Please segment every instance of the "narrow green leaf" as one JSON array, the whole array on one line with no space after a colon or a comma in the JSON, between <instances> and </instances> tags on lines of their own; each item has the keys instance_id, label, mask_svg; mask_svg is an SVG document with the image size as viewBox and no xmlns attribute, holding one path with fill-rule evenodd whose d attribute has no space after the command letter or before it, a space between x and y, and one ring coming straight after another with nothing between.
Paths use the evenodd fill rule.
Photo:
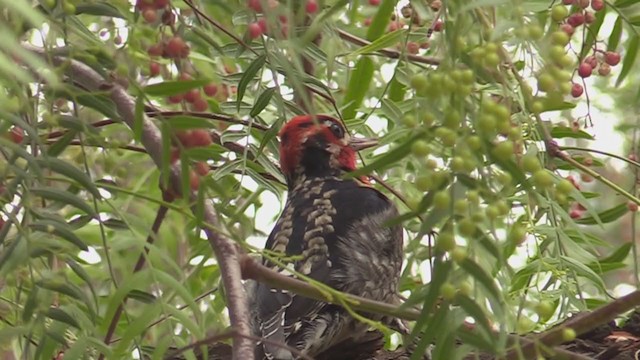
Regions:
<instances>
[{"instance_id":1,"label":"narrow green leaf","mask_svg":"<svg viewBox=\"0 0 640 360\"><path fill-rule=\"evenodd\" d=\"M484 329L488 333L492 333L493 331L491 324L485 313L482 309L474 300L469 297L458 294L455 299L455 302L461 306L465 311L469 315L473 317Z\"/></svg>"},{"instance_id":2,"label":"narrow green leaf","mask_svg":"<svg viewBox=\"0 0 640 360\"><path fill-rule=\"evenodd\" d=\"M64 351L64 356L70 359L82 359L86 358L87 352L88 342L86 336L83 335L76 339L72 346Z\"/></svg>"},{"instance_id":3,"label":"narrow green leaf","mask_svg":"<svg viewBox=\"0 0 640 360\"><path fill-rule=\"evenodd\" d=\"M268 105L276 89L275 87L271 87L273 88L268 88L261 93L254 103L254 105L249 114L251 118L258 116Z\"/></svg>"},{"instance_id":4,"label":"narrow green leaf","mask_svg":"<svg viewBox=\"0 0 640 360\"><path fill-rule=\"evenodd\" d=\"M597 214L597 218L599 218L602 224L612 222L618 219L628 212L628 208L626 203L623 203L611 208ZM586 225L593 225L598 223L595 216L589 216L582 218L574 220L577 224Z\"/></svg>"},{"instance_id":5,"label":"narrow green leaf","mask_svg":"<svg viewBox=\"0 0 640 360\"><path fill-rule=\"evenodd\" d=\"M626 47L626 51L624 55L624 58L621 71L615 85L616 87L619 86L630 71L635 63L637 55L639 43L640 43L640 37L637 35L630 34L631 37L627 46Z\"/></svg>"},{"instance_id":6,"label":"narrow green leaf","mask_svg":"<svg viewBox=\"0 0 640 360\"><path fill-rule=\"evenodd\" d=\"M366 36L369 41L373 41L383 35L387 30L387 26L390 21L392 12L394 12L397 0L383 0L376 10L375 15L367 31L367 36Z\"/></svg>"},{"instance_id":7,"label":"narrow green leaf","mask_svg":"<svg viewBox=\"0 0 640 360\"><path fill-rule=\"evenodd\" d=\"M580 130L575 130L569 127L557 126L552 128L551 132L552 138L570 138L585 139L592 140L595 138L587 132Z\"/></svg>"},{"instance_id":8,"label":"narrow green leaf","mask_svg":"<svg viewBox=\"0 0 640 360\"><path fill-rule=\"evenodd\" d=\"M83 211L89 215L96 216L97 218L97 214L95 210L81 198L70 192L68 192L63 189L48 187L42 187L38 188L34 188L30 189L31 193L37 196L47 199L63 203L69 205L73 206Z\"/></svg>"},{"instance_id":9,"label":"narrow green leaf","mask_svg":"<svg viewBox=\"0 0 640 360\"><path fill-rule=\"evenodd\" d=\"M361 57L358 61L350 77L346 93L343 102L346 106L343 111L343 117L349 119L356 117L357 110L365 97L374 73L375 68L373 62L373 60L368 57Z\"/></svg>"},{"instance_id":10,"label":"narrow green leaf","mask_svg":"<svg viewBox=\"0 0 640 360\"><path fill-rule=\"evenodd\" d=\"M612 254L605 258L599 261L601 263L608 263L621 262L625 260L626 260L631 249L633 244L630 242L626 242L613 252Z\"/></svg>"},{"instance_id":11,"label":"narrow green leaf","mask_svg":"<svg viewBox=\"0 0 640 360\"><path fill-rule=\"evenodd\" d=\"M45 315L51 319L56 320L74 327L80 329L80 327L76 320L73 317L63 310L59 308L50 308L46 311Z\"/></svg>"},{"instance_id":12,"label":"narrow green leaf","mask_svg":"<svg viewBox=\"0 0 640 360\"><path fill-rule=\"evenodd\" d=\"M201 87L211 82L211 79L200 79L198 80L172 81L165 81L161 83L154 84L146 86L142 89L143 93L149 96L169 96L183 93L194 88Z\"/></svg>"},{"instance_id":13,"label":"narrow green leaf","mask_svg":"<svg viewBox=\"0 0 640 360\"><path fill-rule=\"evenodd\" d=\"M631 6L637 4L638 4L638 0L616 0L614 6L619 9L620 9Z\"/></svg>"},{"instance_id":14,"label":"narrow green leaf","mask_svg":"<svg viewBox=\"0 0 640 360\"><path fill-rule=\"evenodd\" d=\"M603 281L601 277L597 275L594 271L584 264L572 258L567 256L561 255L560 259L579 276L584 277L591 281L593 285L596 285L601 291L606 292L606 289Z\"/></svg>"},{"instance_id":15,"label":"narrow green leaf","mask_svg":"<svg viewBox=\"0 0 640 360\"><path fill-rule=\"evenodd\" d=\"M51 220L46 220L42 219L44 220L39 220L29 225L29 227L42 232L50 234L54 234L72 243L82 250L89 250L86 244L70 230L68 224L55 221Z\"/></svg>"},{"instance_id":16,"label":"narrow green leaf","mask_svg":"<svg viewBox=\"0 0 640 360\"><path fill-rule=\"evenodd\" d=\"M39 302L38 298L39 290L39 286L34 286L29 294L25 303L23 307L22 318L23 322L28 322L31 318Z\"/></svg>"},{"instance_id":17,"label":"narrow green leaf","mask_svg":"<svg viewBox=\"0 0 640 360\"><path fill-rule=\"evenodd\" d=\"M406 34L406 30L398 30L385 34L369 44L358 49L348 55L348 57L354 58L359 55L376 52L377 51L389 47L398 43Z\"/></svg>"},{"instance_id":18,"label":"narrow green leaf","mask_svg":"<svg viewBox=\"0 0 640 360\"><path fill-rule=\"evenodd\" d=\"M90 15L120 18L125 19L125 17L117 8L112 5L108 3L102 2L97 2L95 3L81 3L76 6L76 14L86 14Z\"/></svg>"},{"instance_id":19,"label":"narrow green leaf","mask_svg":"<svg viewBox=\"0 0 640 360\"><path fill-rule=\"evenodd\" d=\"M492 296L496 302L500 302L501 298L500 293L496 286L494 282L494 278L490 276L486 273L484 269L470 259L468 258L459 264L462 268L470 275L478 281L488 292Z\"/></svg>"},{"instance_id":20,"label":"narrow green leaf","mask_svg":"<svg viewBox=\"0 0 640 360\"><path fill-rule=\"evenodd\" d=\"M266 62L266 54L263 54L258 57L248 66L238 84L237 91L237 111L240 112L240 105L244 96L246 89L250 82L254 79L256 75L262 68Z\"/></svg>"},{"instance_id":21,"label":"narrow green leaf","mask_svg":"<svg viewBox=\"0 0 640 360\"><path fill-rule=\"evenodd\" d=\"M73 165L57 158L49 157L44 157L36 159L37 164L41 167L50 169L75 181L97 198L102 198L96 186L86 174Z\"/></svg>"},{"instance_id":22,"label":"narrow green leaf","mask_svg":"<svg viewBox=\"0 0 640 360\"><path fill-rule=\"evenodd\" d=\"M66 149L76 136L77 132L72 130L65 134L55 142L48 147L47 151L47 155L52 157L56 157L60 154Z\"/></svg>"},{"instance_id":23,"label":"narrow green leaf","mask_svg":"<svg viewBox=\"0 0 640 360\"><path fill-rule=\"evenodd\" d=\"M413 141L419 137L417 136L404 142L395 148L383 154L376 157L368 164L346 175L351 178L367 174L375 170L380 170L388 166L393 164L397 164L397 161L409 154Z\"/></svg>"},{"instance_id":24,"label":"narrow green leaf","mask_svg":"<svg viewBox=\"0 0 640 360\"><path fill-rule=\"evenodd\" d=\"M134 289L127 294L127 298L129 298L148 304L155 302L158 299L152 294L139 290Z\"/></svg>"},{"instance_id":25,"label":"narrow green leaf","mask_svg":"<svg viewBox=\"0 0 640 360\"><path fill-rule=\"evenodd\" d=\"M616 51L621 39L623 24L623 18L619 15L616 20L610 36L607 45L607 50L610 51Z\"/></svg>"}]
</instances>

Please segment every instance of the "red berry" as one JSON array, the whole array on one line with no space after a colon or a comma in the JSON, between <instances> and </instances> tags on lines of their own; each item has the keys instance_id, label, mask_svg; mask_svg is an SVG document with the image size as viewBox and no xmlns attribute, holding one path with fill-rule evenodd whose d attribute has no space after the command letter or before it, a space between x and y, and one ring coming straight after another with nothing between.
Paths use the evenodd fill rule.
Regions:
<instances>
[{"instance_id":1,"label":"red berry","mask_svg":"<svg viewBox=\"0 0 640 360\"><path fill-rule=\"evenodd\" d=\"M627 204L628 210L632 212L637 212L639 207L637 203L629 201Z\"/></svg>"},{"instance_id":2,"label":"red berry","mask_svg":"<svg viewBox=\"0 0 640 360\"><path fill-rule=\"evenodd\" d=\"M22 128L17 127L13 127L9 133L10 138L13 143L18 144L22 143L22 142L24 138L24 132Z\"/></svg>"},{"instance_id":3,"label":"red berry","mask_svg":"<svg viewBox=\"0 0 640 360\"><path fill-rule=\"evenodd\" d=\"M575 13L571 15L570 15L568 19L567 18L567 23L574 27L574 28L584 24L585 20L585 18L584 14L580 13Z\"/></svg>"},{"instance_id":4,"label":"red berry","mask_svg":"<svg viewBox=\"0 0 640 360\"><path fill-rule=\"evenodd\" d=\"M590 12L586 12L585 15L585 23L590 24L594 22L595 21L595 17L594 13Z\"/></svg>"},{"instance_id":5,"label":"red berry","mask_svg":"<svg viewBox=\"0 0 640 360\"><path fill-rule=\"evenodd\" d=\"M193 79L191 75L189 73L183 72L185 73L180 73L179 78L180 81L189 81Z\"/></svg>"},{"instance_id":6,"label":"red berry","mask_svg":"<svg viewBox=\"0 0 640 360\"><path fill-rule=\"evenodd\" d=\"M596 56L593 56L593 55L586 58L585 58L584 62L590 65L591 65L592 68L596 68L598 65L598 61L596 57Z\"/></svg>"},{"instance_id":7,"label":"red berry","mask_svg":"<svg viewBox=\"0 0 640 360\"><path fill-rule=\"evenodd\" d=\"M578 75L583 78L587 78L588 77L592 74L593 68L590 64L584 62L580 64L578 68Z\"/></svg>"},{"instance_id":8,"label":"red berry","mask_svg":"<svg viewBox=\"0 0 640 360\"><path fill-rule=\"evenodd\" d=\"M583 86L577 83L573 83L571 90L571 95L575 98L576 98L580 97L583 93L584 91Z\"/></svg>"},{"instance_id":9,"label":"red berry","mask_svg":"<svg viewBox=\"0 0 640 360\"><path fill-rule=\"evenodd\" d=\"M584 9L588 7L590 3L590 0L576 0L578 1L577 4L578 6Z\"/></svg>"},{"instance_id":10,"label":"red berry","mask_svg":"<svg viewBox=\"0 0 640 360\"><path fill-rule=\"evenodd\" d=\"M637 157L636 155L632 153L633 154L629 154L628 157L628 159L632 161L637 161Z\"/></svg>"},{"instance_id":11,"label":"red berry","mask_svg":"<svg viewBox=\"0 0 640 360\"><path fill-rule=\"evenodd\" d=\"M186 44L183 39L179 36L173 36L166 44L164 54L169 58L179 58L183 57L184 49L188 48Z\"/></svg>"},{"instance_id":12,"label":"red berry","mask_svg":"<svg viewBox=\"0 0 640 360\"><path fill-rule=\"evenodd\" d=\"M151 77L157 76L160 74L161 68L160 64L156 62L151 62L149 65L149 72Z\"/></svg>"},{"instance_id":13,"label":"red berry","mask_svg":"<svg viewBox=\"0 0 640 360\"><path fill-rule=\"evenodd\" d=\"M192 191L194 191L198 189L200 184L200 179L198 175L192 170L191 170L189 176L190 174L190 187Z\"/></svg>"},{"instance_id":14,"label":"red berry","mask_svg":"<svg viewBox=\"0 0 640 360\"><path fill-rule=\"evenodd\" d=\"M606 76L610 74L611 70L611 66L606 63L602 63L599 67L598 70L598 74L602 76Z\"/></svg>"},{"instance_id":15,"label":"red berry","mask_svg":"<svg viewBox=\"0 0 640 360\"><path fill-rule=\"evenodd\" d=\"M262 8L261 0L248 0L247 5L248 7L258 13L261 13L263 9Z\"/></svg>"},{"instance_id":16,"label":"red berry","mask_svg":"<svg viewBox=\"0 0 640 360\"><path fill-rule=\"evenodd\" d=\"M605 5L605 4L603 0L592 0L591 3L591 8L595 11L599 11L603 9Z\"/></svg>"},{"instance_id":17,"label":"red berry","mask_svg":"<svg viewBox=\"0 0 640 360\"><path fill-rule=\"evenodd\" d=\"M180 149L175 147L172 147L170 153L170 163L173 164L174 164L179 160L180 156Z\"/></svg>"},{"instance_id":18,"label":"red berry","mask_svg":"<svg viewBox=\"0 0 640 360\"><path fill-rule=\"evenodd\" d=\"M201 98L197 98L192 104L192 109L195 111L199 112L203 112L207 110L209 106L208 102L204 99L200 97Z\"/></svg>"},{"instance_id":19,"label":"red berry","mask_svg":"<svg viewBox=\"0 0 640 360\"><path fill-rule=\"evenodd\" d=\"M169 5L169 0L154 0L154 5L156 9L163 9Z\"/></svg>"},{"instance_id":20,"label":"red berry","mask_svg":"<svg viewBox=\"0 0 640 360\"><path fill-rule=\"evenodd\" d=\"M563 0L563 4L566 5L572 5L574 2L574 0Z\"/></svg>"},{"instance_id":21,"label":"red berry","mask_svg":"<svg viewBox=\"0 0 640 360\"><path fill-rule=\"evenodd\" d=\"M175 22L175 15L172 11L168 10L166 10L163 12L162 19L162 23L166 25L173 25Z\"/></svg>"},{"instance_id":22,"label":"red berry","mask_svg":"<svg viewBox=\"0 0 640 360\"><path fill-rule=\"evenodd\" d=\"M420 46L418 43L414 42L408 42L406 48L407 48L407 52L411 54L416 54L419 52Z\"/></svg>"},{"instance_id":23,"label":"red berry","mask_svg":"<svg viewBox=\"0 0 640 360\"><path fill-rule=\"evenodd\" d=\"M178 140L179 143L188 148L189 146L190 141L192 132L191 130L188 130L184 131L176 131L175 135Z\"/></svg>"},{"instance_id":24,"label":"red berry","mask_svg":"<svg viewBox=\"0 0 640 360\"><path fill-rule=\"evenodd\" d=\"M442 31L444 24L445 23L441 20L437 20L433 26L433 30L436 32L438 32Z\"/></svg>"},{"instance_id":25,"label":"red berry","mask_svg":"<svg viewBox=\"0 0 640 360\"><path fill-rule=\"evenodd\" d=\"M267 23L265 18L261 18L259 19L258 19L257 23L262 34L267 34Z\"/></svg>"},{"instance_id":26,"label":"red berry","mask_svg":"<svg viewBox=\"0 0 640 360\"><path fill-rule=\"evenodd\" d=\"M378 0L369 0L369 4L373 6L377 6L381 4L379 3L382 1Z\"/></svg>"},{"instance_id":27,"label":"red berry","mask_svg":"<svg viewBox=\"0 0 640 360\"><path fill-rule=\"evenodd\" d=\"M618 65L621 59L621 58L619 53L611 51L607 51L605 54L605 61L608 65L613 66Z\"/></svg>"},{"instance_id":28,"label":"red berry","mask_svg":"<svg viewBox=\"0 0 640 360\"><path fill-rule=\"evenodd\" d=\"M158 15L156 10L154 9L147 9L142 12L142 16L148 24L149 23L155 23L158 19Z\"/></svg>"},{"instance_id":29,"label":"red berry","mask_svg":"<svg viewBox=\"0 0 640 360\"><path fill-rule=\"evenodd\" d=\"M319 7L317 1L315 0L307 0L306 7L305 7L307 14L312 14L317 12Z\"/></svg>"},{"instance_id":30,"label":"red berry","mask_svg":"<svg viewBox=\"0 0 640 360\"><path fill-rule=\"evenodd\" d=\"M261 26L258 23L254 22L255 23L250 23L248 26L248 32L249 36L251 39L255 39L261 36L263 33Z\"/></svg>"},{"instance_id":31,"label":"red berry","mask_svg":"<svg viewBox=\"0 0 640 360\"><path fill-rule=\"evenodd\" d=\"M148 48L147 52L149 56L160 56L162 55L164 51L164 47L162 43L158 43L158 44L153 45Z\"/></svg>"},{"instance_id":32,"label":"red berry","mask_svg":"<svg viewBox=\"0 0 640 360\"><path fill-rule=\"evenodd\" d=\"M192 130L187 144L184 145L187 147L204 147L208 146L212 144L212 140L211 136L208 131L200 129Z\"/></svg>"},{"instance_id":33,"label":"red berry","mask_svg":"<svg viewBox=\"0 0 640 360\"><path fill-rule=\"evenodd\" d=\"M574 35L575 29L571 24L565 23L560 26L560 29L570 36Z\"/></svg>"},{"instance_id":34,"label":"red berry","mask_svg":"<svg viewBox=\"0 0 640 360\"><path fill-rule=\"evenodd\" d=\"M191 89L184 94L184 100L190 103L194 103L196 100L201 98L200 90L198 89Z\"/></svg>"},{"instance_id":35,"label":"red berry","mask_svg":"<svg viewBox=\"0 0 640 360\"><path fill-rule=\"evenodd\" d=\"M175 95L169 96L167 100L168 100L169 103L173 104L177 104L181 102L184 99L184 95L182 94L177 94Z\"/></svg>"},{"instance_id":36,"label":"red berry","mask_svg":"<svg viewBox=\"0 0 640 360\"><path fill-rule=\"evenodd\" d=\"M363 25L366 26L370 26L372 22L372 18L368 17L370 18L365 18L363 21Z\"/></svg>"},{"instance_id":37,"label":"red berry","mask_svg":"<svg viewBox=\"0 0 640 360\"><path fill-rule=\"evenodd\" d=\"M209 165L205 162L204 161L200 161L195 163L194 168L195 171L198 175L203 176L207 175L209 173L210 169Z\"/></svg>"},{"instance_id":38,"label":"red berry","mask_svg":"<svg viewBox=\"0 0 640 360\"><path fill-rule=\"evenodd\" d=\"M279 17L278 18L281 24L287 24L288 22L288 17L285 15L279 15Z\"/></svg>"},{"instance_id":39,"label":"red berry","mask_svg":"<svg viewBox=\"0 0 640 360\"><path fill-rule=\"evenodd\" d=\"M136 8L140 10L140 11L144 11L145 10L153 7L153 2L149 0L138 0L136 3Z\"/></svg>"},{"instance_id":40,"label":"red berry","mask_svg":"<svg viewBox=\"0 0 640 360\"><path fill-rule=\"evenodd\" d=\"M582 215L583 213L584 212L574 208L570 211L569 216L573 219L579 219Z\"/></svg>"},{"instance_id":41,"label":"red berry","mask_svg":"<svg viewBox=\"0 0 640 360\"><path fill-rule=\"evenodd\" d=\"M215 96L218 91L218 86L214 83L209 83L211 84L204 85L203 88L204 93L208 96L212 96L211 97Z\"/></svg>"}]
</instances>

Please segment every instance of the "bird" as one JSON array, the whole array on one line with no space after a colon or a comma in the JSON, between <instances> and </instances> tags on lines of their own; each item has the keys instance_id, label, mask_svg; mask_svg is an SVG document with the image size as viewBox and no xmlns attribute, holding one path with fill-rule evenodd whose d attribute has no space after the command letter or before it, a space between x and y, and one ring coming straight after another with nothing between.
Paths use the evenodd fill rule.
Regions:
<instances>
[{"instance_id":1,"label":"bird","mask_svg":"<svg viewBox=\"0 0 640 360\"><path fill-rule=\"evenodd\" d=\"M262 263L286 276L293 276L298 273L340 291L382 302L399 303L398 286L402 263L403 234L400 224L389 225L389 221L397 217L399 213L392 201L370 184L367 177L345 176L356 169L356 152L376 145L377 140L351 137L342 122L331 116L306 114L293 117L280 130L279 162L287 184L288 191L285 206L266 242L265 248L272 257L263 255ZM250 300L252 329L255 336L264 340L256 346L256 359L290 360L299 358L296 352L312 357L346 341L356 342L368 332L369 326L353 317L347 310L339 306L311 299L283 290L272 288L265 284L255 282L247 286ZM375 321L386 321L382 315L365 314Z\"/></svg>"}]
</instances>

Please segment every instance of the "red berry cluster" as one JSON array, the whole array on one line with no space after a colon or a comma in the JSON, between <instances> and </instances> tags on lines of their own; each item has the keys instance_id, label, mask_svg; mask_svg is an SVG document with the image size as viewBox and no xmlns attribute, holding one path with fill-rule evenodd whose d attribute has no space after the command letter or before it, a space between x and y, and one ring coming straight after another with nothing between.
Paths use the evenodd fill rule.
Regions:
<instances>
[{"instance_id":1,"label":"red berry cluster","mask_svg":"<svg viewBox=\"0 0 640 360\"><path fill-rule=\"evenodd\" d=\"M283 14L277 15L277 20L275 24L269 23L266 16L261 16L257 18L257 21L248 24L247 31L248 37L251 39L256 39L263 35L271 35L278 34L284 38L287 36L289 24L288 17ZM269 14L271 17L281 11L279 1L271 0L247 0L247 7L257 14ZM318 0L306 0L304 10L306 14L311 15L317 13L319 10ZM266 11L263 7L263 2L267 4L268 8Z\"/></svg>"},{"instance_id":2,"label":"red berry cluster","mask_svg":"<svg viewBox=\"0 0 640 360\"><path fill-rule=\"evenodd\" d=\"M170 5L170 0L137 0L136 4L136 8L140 11L141 15L146 22L150 24L157 24L159 20L166 25L173 25L175 22L175 16L171 10Z\"/></svg>"},{"instance_id":3,"label":"red berry cluster","mask_svg":"<svg viewBox=\"0 0 640 360\"><path fill-rule=\"evenodd\" d=\"M193 129L195 130L177 131L175 134L175 138L178 146L173 146L171 149L171 156L170 160L171 164L175 164L180 157L180 152L182 148L186 149L200 147L206 147L212 144L212 138L208 131L203 129ZM190 170L190 188L193 190L197 190L200 183L200 176L206 176L210 170L209 166L206 162L198 161L193 166L193 170ZM164 190L164 199L167 201L172 201L178 197L172 190Z\"/></svg>"},{"instance_id":4,"label":"red berry cluster","mask_svg":"<svg viewBox=\"0 0 640 360\"><path fill-rule=\"evenodd\" d=\"M562 4L556 5L551 8L551 18L559 23L559 29L568 36L567 43L570 38L580 26L588 26L595 21L595 13L604 9L604 0L563 0ZM583 59L576 69L579 77L586 78L592 75L595 70L602 76L606 76L610 74L612 66L617 65L620 61L620 54L613 51L607 51L605 52L594 47L593 54ZM571 97L578 98L584 93L583 85L572 81L570 88ZM556 62L564 62L563 57L567 57L563 49L552 49L551 56ZM555 44L564 46L564 40L560 38L559 34L554 34L552 40L556 40Z\"/></svg>"}]
</instances>

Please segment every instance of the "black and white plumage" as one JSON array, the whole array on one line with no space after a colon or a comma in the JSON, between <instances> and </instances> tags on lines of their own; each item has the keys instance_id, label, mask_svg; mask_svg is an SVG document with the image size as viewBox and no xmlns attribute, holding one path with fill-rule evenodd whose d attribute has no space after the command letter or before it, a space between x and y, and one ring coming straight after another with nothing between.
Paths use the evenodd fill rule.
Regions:
<instances>
[{"instance_id":1,"label":"black and white plumage","mask_svg":"<svg viewBox=\"0 0 640 360\"><path fill-rule=\"evenodd\" d=\"M288 258L291 269L284 269L265 259L264 264L288 275L295 271L341 291L383 302L396 302L398 281L402 262L402 229L398 226L387 226L387 222L397 216L397 211L388 198L365 182L358 179L344 179L344 173L355 169L355 151L371 143L350 138L338 121L328 116L308 116L295 117L281 130L281 167L287 177L289 192L284 210L267 240L266 249L285 255L283 262ZM256 353L259 359L295 359L294 355L286 348L275 346L272 342L285 344L312 357L344 341L355 341L366 334L368 326L352 317L341 307L317 301L280 290L270 288L265 284L255 283L250 286L255 334L270 341L257 345Z\"/></svg>"}]
</instances>

